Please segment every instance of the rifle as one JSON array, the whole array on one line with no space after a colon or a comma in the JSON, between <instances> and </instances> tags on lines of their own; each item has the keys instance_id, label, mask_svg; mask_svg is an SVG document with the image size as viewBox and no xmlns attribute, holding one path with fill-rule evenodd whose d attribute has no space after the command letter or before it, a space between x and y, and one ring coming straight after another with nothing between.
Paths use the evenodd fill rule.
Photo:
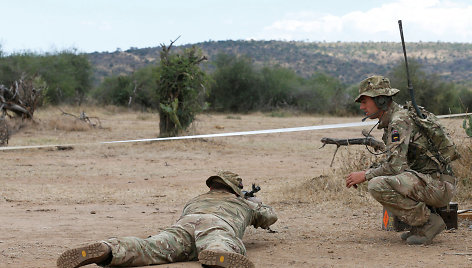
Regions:
<instances>
[{"instance_id":1,"label":"rifle","mask_svg":"<svg viewBox=\"0 0 472 268\"><path fill-rule=\"evenodd\" d=\"M248 191L243 190L244 198L247 199L251 197L255 197L254 194L261 190L260 186L256 185L253 182L252 186L252 190L248 192ZM278 232L273 230L269 227L267 227L268 232L271 233L276 233Z\"/></svg>"},{"instance_id":2,"label":"rifle","mask_svg":"<svg viewBox=\"0 0 472 268\"><path fill-rule=\"evenodd\" d=\"M252 190L248 192L249 191L244 191L244 190L242 191L244 195L245 200L246 199L250 197L254 197L254 194L261 190L260 186L257 185L257 187L253 182L252 186Z\"/></svg>"}]
</instances>

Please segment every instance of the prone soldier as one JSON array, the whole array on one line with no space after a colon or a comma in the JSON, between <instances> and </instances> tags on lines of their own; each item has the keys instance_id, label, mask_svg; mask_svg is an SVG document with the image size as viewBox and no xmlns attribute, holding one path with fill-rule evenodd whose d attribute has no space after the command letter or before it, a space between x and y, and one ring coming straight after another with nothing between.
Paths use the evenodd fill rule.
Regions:
<instances>
[{"instance_id":1,"label":"prone soldier","mask_svg":"<svg viewBox=\"0 0 472 268\"><path fill-rule=\"evenodd\" d=\"M271 207L263 204L255 196L244 198L242 179L239 175L228 171L221 171L217 175L209 177L206 181L206 185L210 188L209 192L200 195L192 199L185 205L181 217L175 224L158 234L145 239L134 237L114 238L65 251L57 260L57 267L62 268L78 267L93 263L103 266L143 266L186 261L198 261L204 265L215 267L240 267L247 268L255 266L246 256L246 249L242 241L246 227L252 225L256 228L260 227L266 229L277 221L277 216Z\"/></svg>"}]
</instances>

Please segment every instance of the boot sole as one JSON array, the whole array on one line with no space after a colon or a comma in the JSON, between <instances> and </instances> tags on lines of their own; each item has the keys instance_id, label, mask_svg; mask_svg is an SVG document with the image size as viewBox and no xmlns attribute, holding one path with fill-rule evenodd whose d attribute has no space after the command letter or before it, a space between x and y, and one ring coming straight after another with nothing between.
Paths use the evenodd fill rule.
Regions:
<instances>
[{"instance_id":1,"label":"boot sole","mask_svg":"<svg viewBox=\"0 0 472 268\"><path fill-rule=\"evenodd\" d=\"M237 253L220 251L207 250L203 250L198 257L200 263L204 265L219 267L244 268L255 268L254 264L245 256Z\"/></svg>"},{"instance_id":2,"label":"boot sole","mask_svg":"<svg viewBox=\"0 0 472 268\"><path fill-rule=\"evenodd\" d=\"M72 249L66 251L58 258L57 263L57 268L74 268L89 264L94 263L99 260L103 259L104 255L108 255L110 251L107 245L103 243L100 242L92 244L83 247Z\"/></svg>"}]
</instances>

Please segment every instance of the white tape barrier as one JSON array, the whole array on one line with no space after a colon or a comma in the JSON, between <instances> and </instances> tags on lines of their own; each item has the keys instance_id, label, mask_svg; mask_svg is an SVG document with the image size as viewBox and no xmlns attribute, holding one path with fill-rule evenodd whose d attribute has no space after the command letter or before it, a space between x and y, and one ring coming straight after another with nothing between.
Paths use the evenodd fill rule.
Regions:
<instances>
[{"instance_id":1,"label":"white tape barrier","mask_svg":"<svg viewBox=\"0 0 472 268\"><path fill-rule=\"evenodd\" d=\"M190 139L209 138L222 137L239 136L250 135L267 134L280 133L304 131L317 130L332 129L353 127L368 126L374 125L378 121L370 121L364 122L346 123L325 125L301 127L288 128L274 129L250 131L237 132L225 133L207 134L188 136L169 137L127 140L115 141L107 141L91 143L64 144L58 145L42 145L22 146L4 147L0 147L0 151L43 148L62 147L82 146L86 145L103 144L130 143L155 141L178 140ZM464 113L463 114L443 115L437 117L439 118L446 118L470 115L472 113Z\"/></svg>"},{"instance_id":2,"label":"white tape barrier","mask_svg":"<svg viewBox=\"0 0 472 268\"><path fill-rule=\"evenodd\" d=\"M447 118L458 117L472 115L472 113L459 113L461 114L456 114L442 115L436 116L439 118Z\"/></svg>"}]
</instances>

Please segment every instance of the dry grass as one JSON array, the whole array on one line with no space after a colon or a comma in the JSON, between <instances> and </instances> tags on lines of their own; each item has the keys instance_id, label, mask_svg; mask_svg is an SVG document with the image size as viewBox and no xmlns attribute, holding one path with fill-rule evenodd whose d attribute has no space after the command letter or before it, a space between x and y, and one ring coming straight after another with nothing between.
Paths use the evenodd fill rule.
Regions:
<instances>
[{"instance_id":1,"label":"dry grass","mask_svg":"<svg viewBox=\"0 0 472 268\"><path fill-rule=\"evenodd\" d=\"M84 121L71 117L64 116L60 118L49 119L46 123L49 128L54 130L73 131L87 131L93 128L90 125Z\"/></svg>"},{"instance_id":2,"label":"dry grass","mask_svg":"<svg viewBox=\"0 0 472 268\"><path fill-rule=\"evenodd\" d=\"M458 180L457 189L457 193L455 197L455 201L460 202L458 203L472 200L472 148L472 138L464 138L460 140L461 141L456 140L456 144L458 145L458 149L461 155L460 159L453 162L453 169Z\"/></svg>"},{"instance_id":3,"label":"dry grass","mask_svg":"<svg viewBox=\"0 0 472 268\"><path fill-rule=\"evenodd\" d=\"M316 203L332 202L334 200L352 208L357 208L369 204L373 201L367 190L367 184L360 184L357 189L351 188L349 189L345 187L345 178L350 172L364 170L374 161L376 157L365 151L360 148L349 148L336 156L336 168L331 168L321 175L303 180L301 183L289 187L284 191L280 197L283 201L305 202Z\"/></svg>"}]
</instances>

